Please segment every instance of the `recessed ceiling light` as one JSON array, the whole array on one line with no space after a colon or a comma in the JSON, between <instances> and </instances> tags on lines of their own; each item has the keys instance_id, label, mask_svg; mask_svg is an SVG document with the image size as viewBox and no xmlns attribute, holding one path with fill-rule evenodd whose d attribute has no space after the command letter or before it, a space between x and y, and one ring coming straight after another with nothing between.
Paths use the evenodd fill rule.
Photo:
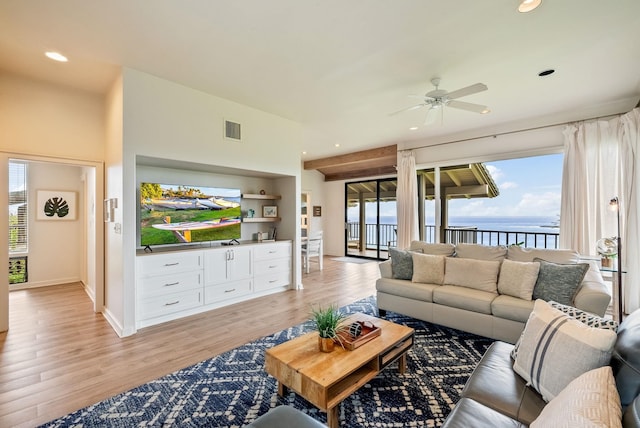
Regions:
<instances>
[{"instance_id":1,"label":"recessed ceiling light","mask_svg":"<svg viewBox=\"0 0 640 428\"><path fill-rule=\"evenodd\" d=\"M542 2L542 0L523 0L519 6L518 9L519 12L524 13L532 11L538 7Z\"/></svg>"},{"instance_id":2,"label":"recessed ceiling light","mask_svg":"<svg viewBox=\"0 0 640 428\"><path fill-rule=\"evenodd\" d=\"M306 151L302 151L302 154L305 155L308 153Z\"/></svg>"},{"instance_id":3,"label":"recessed ceiling light","mask_svg":"<svg viewBox=\"0 0 640 428\"><path fill-rule=\"evenodd\" d=\"M338 147L340 147L340 145L341 144L337 143L333 146Z\"/></svg>"},{"instance_id":4,"label":"recessed ceiling light","mask_svg":"<svg viewBox=\"0 0 640 428\"><path fill-rule=\"evenodd\" d=\"M483 114L487 114L491 112L492 111L488 108L486 108L479 113Z\"/></svg>"},{"instance_id":5,"label":"recessed ceiling light","mask_svg":"<svg viewBox=\"0 0 640 428\"><path fill-rule=\"evenodd\" d=\"M51 59L60 62L66 62L68 61L67 57L66 57L58 52L53 51L49 51L45 53L46 56Z\"/></svg>"},{"instance_id":6,"label":"recessed ceiling light","mask_svg":"<svg viewBox=\"0 0 640 428\"><path fill-rule=\"evenodd\" d=\"M414 127L411 127L408 129L413 131L418 129L418 127L416 126L412 126Z\"/></svg>"},{"instance_id":7,"label":"recessed ceiling light","mask_svg":"<svg viewBox=\"0 0 640 428\"><path fill-rule=\"evenodd\" d=\"M543 71L542 71L538 73L538 76L541 77L547 76L552 74L556 71L553 69L548 69Z\"/></svg>"}]
</instances>

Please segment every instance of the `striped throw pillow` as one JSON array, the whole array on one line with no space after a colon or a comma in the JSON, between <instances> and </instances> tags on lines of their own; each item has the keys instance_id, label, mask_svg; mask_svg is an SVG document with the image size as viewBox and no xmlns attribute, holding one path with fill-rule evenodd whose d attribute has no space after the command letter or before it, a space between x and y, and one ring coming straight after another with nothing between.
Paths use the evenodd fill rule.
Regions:
<instances>
[{"instance_id":1,"label":"striped throw pillow","mask_svg":"<svg viewBox=\"0 0 640 428\"><path fill-rule=\"evenodd\" d=\"M530 384L548 402L563 390L570 382L586 372L608 364L616 338L616 333L610 330L590 327L553 307L543 300L536 300L533 310L526 324L514 364L514 370Z\"/></svg>"}]
</instances>

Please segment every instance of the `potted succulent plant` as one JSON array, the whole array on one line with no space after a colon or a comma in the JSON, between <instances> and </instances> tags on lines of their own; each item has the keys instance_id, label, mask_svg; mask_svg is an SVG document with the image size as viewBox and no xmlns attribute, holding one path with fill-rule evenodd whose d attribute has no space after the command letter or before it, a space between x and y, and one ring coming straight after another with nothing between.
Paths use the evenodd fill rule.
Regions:
<instances>
[{"instance_id":1,"label":"potted succulent plant","mask_svg":"<svg viewBox=\"0 0 640 428\"><path fill-rule=\"evenodd\" d=\"M320 307L311 309L312 318L319 335L319 349L323 352L332 352L334 349L336 341L340 343L339 332L345 329L345 327L342 323L346 319L346 315L341 313L335 305L331 305L325 308Z\"/></svg>"}]
</instances>

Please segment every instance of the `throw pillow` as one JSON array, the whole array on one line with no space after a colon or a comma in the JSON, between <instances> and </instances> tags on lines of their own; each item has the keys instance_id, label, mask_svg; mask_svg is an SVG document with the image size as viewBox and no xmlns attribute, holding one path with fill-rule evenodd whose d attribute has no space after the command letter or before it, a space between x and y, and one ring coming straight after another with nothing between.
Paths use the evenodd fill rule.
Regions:
<instances>
[{"instance_id":1,"label":"throw pillow","mask_svg":"<svg viewBox=\"0 0 640 428\"><path fill-rule=\"evenodd\" d=\"M617 332L618 326L618 322L612 319L607 319L584 311L572 306L564 305L554 301L547 302L553 307L574 318L590 327L608 329Z\"/></svg>"},{"instance_id":2,"label":"throw pillow","mask_svg":"<svg viewBox=\"0 0 640 428\"><path fill-rule=\"evenodd\" d=\"M621 427L622 412L620 399L610 365L587 372L575 379L552 400L543 409L536 419L530 424L531 428L555 427L559 428L582 427Z\"/></svg>"},{"instance_id":3,"label":"throw pillow","mask_svg":"<svg viewBox=\"0 0 640 428\"><path fill-rule=\"evenodd\" d=\"M532 299L532 293L538 277L538 272L540 268L540 264L535 262L519 262L506 259L502 263L499 274L498 287L498 293L519 298L530 301Z\"/></svg>"},{"instance_id":4,"label":"throw pillow","mask_svg":"<svg viewBox=\"0 0 640 428\"><path fill-rule=\"evenodd\" d=\"M400 250L392 247L388 249L391 258L392 270L393 278L400 279L411 280L413 275L413 268L412 253L405 250Z\"/></svg>"},{"instance_id":5,"label":"throw pillow","mask_svg":"<svg viewBox=\"0 0 640 428\"><path fill-rule=\"evenodd\" d=\"M542 300L536 300L533 310L525 326L513 368L524 380L540 393L545 401L549 402L557 395L573 380L588 371L604 366L609 363L616 338L616 333L610 330L589 327L554 308Z\"/></svg>"},{"instance_id":6,"label":"throw pillow","mask_svg":"<svg viewBox=\"0 0 640 428\"><path fill-rule=\"evenodd\" d=\"M490 292L497 293L497 282L498 272L500 268L500 261L491 261L470 259L454 258L449 257L445 259L445 267L444 284L462 286Z\"/></svg>"},{"instance_id":7,"label":"throw pillow","mask_svg":"<svg viewBox=\"0 0 640 428\"><path fill-rule=\"evenodd\" d=\"M583 279L589 267L589 263L569 264L559 264L548 262L541 259L537 258L533 260L540 263L540 268L535 286L533 292L533 299L542 299L548 301L552 300L565 305L572 305L574 298L580 288Z\"/></svg>"},{"instance_id":8,"label":"throw pillow","mask_svg":"<svg viewBox=\"0 0 640 428\"><path fill-rule=\"evenodd\" d=\"M412 282L435 284L441 285L443 283L445 268L445 257L443 256L425 254L417 253L413 253L413 273Z\"/></svg>"},{"instance_id":9,"label":"throw pillow","mask_svg":"<svg viewBox=\"0 0 640 428\"><path fill-rule=\"evenodd\" d=\"M618 323L614 320L600 317L574 307L573 306L563 305L550 300L549 304L555 308L590 327L607 329L616 332L618 328ZM511 357L515 360L517 357L518 350L522 339L522 334L511 351Z\"/></svg>"}]
</instances>

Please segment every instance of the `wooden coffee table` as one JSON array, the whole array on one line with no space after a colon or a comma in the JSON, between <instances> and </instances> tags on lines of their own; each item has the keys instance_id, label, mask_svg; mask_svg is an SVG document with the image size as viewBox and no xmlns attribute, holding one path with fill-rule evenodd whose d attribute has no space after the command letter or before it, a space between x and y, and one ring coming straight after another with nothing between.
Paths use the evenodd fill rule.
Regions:
<instances>
[{"instance_id":1,"label":"wooden coffee table","mask_svg":"<svg viewBox=\"0 0 640 428\"><path fill-rule=\"evenodd\" d=\"M398 370L402 375L406 369L406 354L413 344L414 329L363 314L357 313L347 318L347 324L357 321L369 321L381 328L381 335L351 351L347 350L337 345L332 353L321 353L318 348L318 332L312 332L268 349L265 355L265 370L278 381L278 395L284 396L288 387L320 409L327 412L327 420L330 427L335 428L339 426L338 409L342 401L373 378L382 370L394 361L399 360Z\"/></svg>"}]
</instances>

